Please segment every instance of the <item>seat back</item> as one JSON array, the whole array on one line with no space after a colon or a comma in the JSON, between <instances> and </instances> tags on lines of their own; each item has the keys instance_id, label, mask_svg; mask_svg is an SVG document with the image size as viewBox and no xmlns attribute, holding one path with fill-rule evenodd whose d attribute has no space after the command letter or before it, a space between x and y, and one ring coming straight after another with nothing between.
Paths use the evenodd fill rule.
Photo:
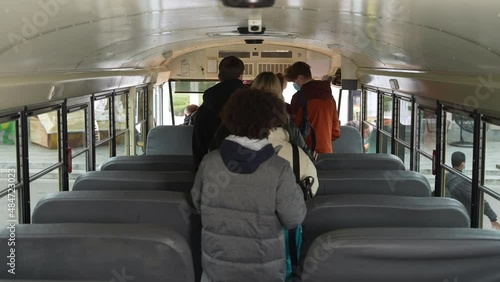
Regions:
<instances>
[{"instance_id":1,"label":"seat back","mask_svg":"<svg viewBox=\"0 0 500 282\"><path fill-rule=\"evenodd\" d=\"M340 138L332 142L333 153L363 153L363 141L360 131L355 128L351 126L340 126Z\"/></svg>"},{"instance_id":2,"label":"seat back","mask_svg":"<svg viewBox=\"0 0 500 282\"><path fill-rule=\"evenodd\" d=\"M463 205L454 199L444 198L399 197L383 195L331 195L312 198L307 203L307 214L303 224L303 247L306 251L315 238L324 233L334 230L348 228L383 227L470 227L468 212Z\"/></svg>"},{"instance_id":3,"label":"seat back","mask_svg":"<svg viewBox=\"0 0 500 282\"><path fill-rule=\"evenodd\" d=\"M371 170L362 171L356 170L349 171L347 170L342 171L332 170L318 170L319 187L316 196L340 194L379 194L400 196L423 197L431 197L431 187L426 177L419 173L414 171L392 170L383 171Z\"/></svg>"},{"instance_id":4,"label":"seat back","mask_svg":"<svg viewBox=\"0 0 500 282\"><path fill-rule=\"evenodd\" d=\"M40 200L33 211L32 223L100 223L155 224L162 225L181 235L191 247L193 255L195 268L198 274L201 268L200 263L201 219L194 209L190 195L185 193L162 191L73 191L67 192L50 193Z\"/></svg>"},{"instance_id":5,"label":"seat back","mask_svg":"<svg viewBox=\"0 0 500 282\"><path fill-rule=\"evenodd\" d=\"M193 186L194 178L195 177L193 172L154 172L144 171L140 172L134 171L92 171L80 175L75 181L73 187L73 191L95 190L155 190L164 191L189 192Z\"/></svg>"},{"instance_id":6,"label":"seat back","mask_svg":"<svg viewBox=\"0 0 500 282\"><path fill-rule=\"evenodd\" d=\"M192 156L192 142L193 126L157 126L150 130L147 137L146 150L146 155L183 155Z\"/></svg>"},{"instance_id":7,"label":"seat back","mask_svg":"<svg viewBox=\"0 0 500 282\"><path fill-rule=\"evenodd\" d=\"M316 239L307 253L302 272L302 281L306 282L317 281L334 281L409 282L431 281L448 282L473 281L490 282L500 281L500 273L497 266L500 261L500 233L489 230L462 228L360 228L340 230L326 233Z\"/></svg>"},{"instance_id":8,"label":"seat back","mask_svg":"<svg viewBox=\"0 0 500 282\"><path fill-rule=\"evenodd\" d=\"M150 155L142 155L140 156L119 156L110 158L100 166L100 171L194 171L193 156L172 156Z\"/></svg>"},{"instance_id":9,"label":"seat back","mask_svg":"<svg viewBox=\"0 0 500 282\"><path fill-rule=\"evenodd\" d=\"M15 276L7 271L12 267L6 263L0 264L0 279L7 279L12 282L15 278L36 281L133 281L156 282L179 281L194 282L193 266L189 246L181 236L165 227L148 225L84 224L25 224L12 227L2 226L0 233L0 251L7 256L11 255L11 248L15 248ZM15 233L15 247L7 245L11 236Z\"/></svg>"},{"instance_id":10,"label":"seat back","mask_svg":"<svg viewBox=\"0 0 500 282\"><path fill-rule=\"evenodd\" d=\"M405 170L404 163L396 156L389 154L320 154L316 166L318 170Z\"/></svg>"}]
</instances>

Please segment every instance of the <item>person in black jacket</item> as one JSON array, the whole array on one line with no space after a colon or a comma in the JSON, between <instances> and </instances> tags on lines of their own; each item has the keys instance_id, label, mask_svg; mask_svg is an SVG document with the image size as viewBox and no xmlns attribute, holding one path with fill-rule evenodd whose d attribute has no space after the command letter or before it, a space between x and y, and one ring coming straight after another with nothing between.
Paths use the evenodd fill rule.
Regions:
<instances>
[{"instance_id":1,"label":"person in black jacket","mask_svg":"<svg viewBox=\"0 0 500 282\"><path fill-rule=\"evenodd\" d=\"M192 145L195 170L197 170L200 163L204 156L211 150L217 146L213 144L220 144L226 136L223 134L215 134L219 131L226 129L221 129L221 120L219 116L220 112L232 93L236 90L245 87L241 79L244 72L244 64L238 57L230 56L223 59L219 65L219 72L218 77L221 82L206 90L203 96L203 103L196 113L196 121L193 130Z\"/></svg>"},{"instance_id":2,"label":"person in black jacket","mask_svg":"<svg viewBox=\"0 0 500 282\"><path fill-rule=\"evenodd\" d=\"M470 184L459 176L455 174L451 173L446 173L446 197L450 197L455 199L461 202L465 207L469 215L471 215L471 208L472 188ZM451 159L453 167L458 171L463 172L465 165L466 158L463 152L458 151L453 153ZM489 218L494 229L500 230L500 223L497 222L497 216L486 200L484 203L484 214Z\"/></svg>"}]
</instances>

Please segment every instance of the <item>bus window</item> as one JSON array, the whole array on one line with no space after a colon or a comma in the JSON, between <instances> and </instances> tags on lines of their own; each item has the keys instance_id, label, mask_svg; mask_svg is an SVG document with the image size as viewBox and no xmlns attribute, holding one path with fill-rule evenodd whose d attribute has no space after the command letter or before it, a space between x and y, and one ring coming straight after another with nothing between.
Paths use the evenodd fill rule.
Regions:
<instances>
[{"instance_id":1,"label":"bus window","mask_svg":"<svg viewBox=\"0 0 500 282\"><path fill-rule=\"evenodd\" d=\"M367 90L364 94L364 112L363 119L364 117L363 126L363 136L365 140L364 148L366 153L377 153L377 131L378 101L378 93Z\"/></svg>"},{"instance_id":2,"label":"bus window","mask_svg":"<svg viewBox=\"0 0 500 282\"><path fill-rule=\"evenodd\" d=\"M416 146L417 150L416 159L417 171L424 175L428 179L433 191L435 188L435 177L432 172L432 162L433 152L436 148L436 123L437 117L436 113L428 109L418 108L417 120L417 124L418 128L416 139L417 143Z\"/></svg>"},{"instance_id":3,"label":"bus window","mask_svg":"<svg viewBox=\"0 0 500 282\"><path fill-rule=\"evenodd\" d=\"M147 95L145 89L137 89L134 99L135 99L134 117L135 127L134 125L135 132L134 136L135 148L136 155L141 155L145 153L145 144L147 132L147 114L146 105Z\"/></svg>"},{"instance_id":4,"label":"bus window","mask_svg":"<svg viewBox=\"0 0 500 282\"><path fill-rule=\"evenodd\" d=\"M500 198L500 153L499 155L500 147L500 128L499 124L483 123L486 130L486 134L485 139L486 139L484 167L483 166L484 173L483 186L491 190L496 194L496 198L492 197L489 193L483 193L483 199L489 203L489 207L500 217L500 201L497 199ZM492 225L489 217L484 214L490 213L487 206L483 204L484 211L482 220L484 229L492 229Z\"/></svg>"},{"instance_id":5,"label":"bus window","mask_svg":"<svg viewBox=\"0 0 500 282\"><path fill-rule=\"evenodd\" d=\"M455 152L462 152L466 158L467 169L462 171L463 174L472 179L472 168L473 146L474 122L473 118L449 112L445 112L445 119L447 123L445 131L445 159L442 161L449 166L453 168L452 159L452 154Z\"/></svg>"},{"instance_id":6,"label":"bus window","mask_svg":"<svg viewBox=\"0 0 500 282\"><path fill-rule=\"evenodd\" d=\"M391 143L392 129L393 105L393 100L391 96L386 95L382 95L382 110L383 116L381 117L383 122L382 127L380 131L380 138L379 143L381 148L380 153L385 153L390 154L392 145Z\"/></svg>"},{"instance_id":7,"label":"bus window","mask_svg":"<svg viewBox=\"0 0 500 282\"><path fill-rule=\"evenodd\" d=\"M59 115L61 110L54 110L45 112L41 111L28 116L29 143L28 152L29 157L30 193L30 206L32 211L40 199L48 193L59 191L61 186L60 177L60 168L62 164L59 158L59 138L60 134L59 127L60 122Z\"/></svg>"},{"instance_id":8,"label":"bus window","mask_svg":"<svg viewBox=\"0 0 500 282\"><path fill-rule=\"evenodd\" d=\"M17 188L19 184L19 175L20 171L17 170L17 163L18 157L16 151L18 144L17 140L16 129L19 123L19 119L13 120L9 118L4 119L0 119L0 134L2 138L0 141L0 152L2 156L1 160L3 169L0 173L0 205L2 208L0 211L0 220L8 221L6 220L16 220L20 223L19 216L19 194Z\"/></svg>"},{"instance_id":9,"label":"bus window","mask_svg":"<svg viewBox=\"0 0 500 282\"><path fill-rule=\"evenodd\" d=\"M72 190L73 185L77 177L88 170L88 153L87 130L86 122L88 118L87 115L87 108L85 108L74 111L69 110L67 117L67 126L68 130L67 139L68 145L71 149L72 155L72 171L69 175L69 190Z\"/></svg>"},{"instance_id":10,"label":"bus window","mask_svg":"<svg viewBox=\"0 0 500 282\"><path fill-rule=\"evenodd\" d=\"M115 127L116 137L115 141L116 147L116 156L130 155L130 144L129 140L130 138L128 126L128 114L127 110L128 100L128 93L127 92L115 95L114 110Z\"/></svg>"},{"instance_id":11,"label":"bus window","mask_svg":"<svg viewBox=\"0 0 500 282\"><path fill-rule=\"evenodd\" d=\"M413 111L411 102L398 98L395 99L398 109L398 115L396 119L398 125L396 129L396 146L395 150L396 154L403 162L407 170L411 170L411 152L410 148L411 144L411 134L412 112Z\"/></svg>"},{"instance_id":12,"label":"bus window","mask_svg":"<svg viewBox=\"0 0 500 282\"><path fill-rule=\"evenodd\" d=\"M111 151L111 143L109 140L96 145L95 153L96 157L95 164L96 168L97 168L106 161L112 156Z\"/></svg>"},{"instance_id":13,"label":"bus window","mask_svg":"<svg viewBox=\"0 0 500 282\"><path fill-rule=\"evenodd\" d=\"M219 82L217 81L187 81L171 81L173 95L172 96L173 100L174 116L174 125L182 125L184 121L185 115L185 110L187 106L191 105L195 105L200 106L203 102L203 93L209 88L213 86Z\"/></svg>"}]
</instances>

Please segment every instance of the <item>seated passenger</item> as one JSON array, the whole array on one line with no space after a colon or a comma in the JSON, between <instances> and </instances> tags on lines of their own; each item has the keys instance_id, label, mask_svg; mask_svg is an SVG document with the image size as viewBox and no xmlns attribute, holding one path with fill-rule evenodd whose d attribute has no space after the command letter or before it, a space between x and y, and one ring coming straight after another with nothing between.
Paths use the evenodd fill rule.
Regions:
<instances>
[{"instance_id":1,"label":"seated passenger","mask_svg":"<svg viewBox=\"0 0 500 282\"><path fill-rule=\"evenodd\" d=\"M276 118L287 120L288 126L271 129L268 139L276 149L279 156L287 160L293 168L293 153L291 143L303 148L307 148L300 132L290 119L286 113L280 113L276 112ZM280 82L277 76L270 72L261 72L255 79L252 85L253 88L269 92L282 99ZM300 178L302 180L307 177L310 176L314 178L314 182L311 188L313 195L315 195L319 185L315 166L308 155L303 150L299 150Z\"/></svg>"},{"instance_id":2,"label":"seated passenger","mask_svg":"<svg viewBox=\"0 0 500 282\"><path fill-rule=\"evenodd\" d=\"M455 199L461 202L465 207L469 215L471 215L471 208L472 188L470 184L459 176L455 174L451 173L446 173L446 197L450 197ZM453 167L458 171L463 172L465 165L466 158L463 152L458 151L453 153L451 159ZM484 201L484 214L488 216L494 229L500 230L500 224L497 220L497 216L487 201Z\"/></svg>"},{"instance_id":3,"label":"seated passenger","mask_svg":"<svg viewBox=\"0 0 500 282\"><path fill-rule=\"evenodd\" d=\"M202 281L277 281L285 281L285 242L283 228L292 229L302 223L306 213L306 209L301 189L295 182L295 177L288 162L274 153L274 149L267 139L270 129L283 125L279 119L273 119L275 110L282 111L283 103L271 94L259 90L248 89L239 90L230 97L221 115L221 120L231 134L223 141L220 149L212 151L203 158L196 176L192 192L193 202L202 219L202 258L203 272Z\"/></svg>"},{"instance_id":4,"label":"seated passenger","mask_svg":"<svg viewBox=\"0 0 500 282\"><path fill-rule=\"evenodd\" d=\"M195 114L198 109L198 106L194 104L190 104L192 105L187 106L184 111L184 116L185 116L183 125L194 125L195 118Z\"/></svg>"}]
</instances>

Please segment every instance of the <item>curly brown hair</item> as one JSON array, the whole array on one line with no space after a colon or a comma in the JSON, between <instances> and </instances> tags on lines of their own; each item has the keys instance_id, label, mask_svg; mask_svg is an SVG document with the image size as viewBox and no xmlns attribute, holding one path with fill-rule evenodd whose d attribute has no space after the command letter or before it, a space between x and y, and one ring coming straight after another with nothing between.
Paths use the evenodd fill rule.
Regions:
<instances>
[{"instance_id":1,"label":"curly brown hair","mask_svg":"<svg viewBox=\"0 0 500 282\"><path fill-rule=\"evenodd\" d=\"M283 101L271 93L256 89L241 89L233 93L225 105L221 114L221 120L230 133L237 136L246 137L253 139L264 139L268 137L270 133L270 129L283 126L287 119Z\"/></svg>"}]
</instances>

